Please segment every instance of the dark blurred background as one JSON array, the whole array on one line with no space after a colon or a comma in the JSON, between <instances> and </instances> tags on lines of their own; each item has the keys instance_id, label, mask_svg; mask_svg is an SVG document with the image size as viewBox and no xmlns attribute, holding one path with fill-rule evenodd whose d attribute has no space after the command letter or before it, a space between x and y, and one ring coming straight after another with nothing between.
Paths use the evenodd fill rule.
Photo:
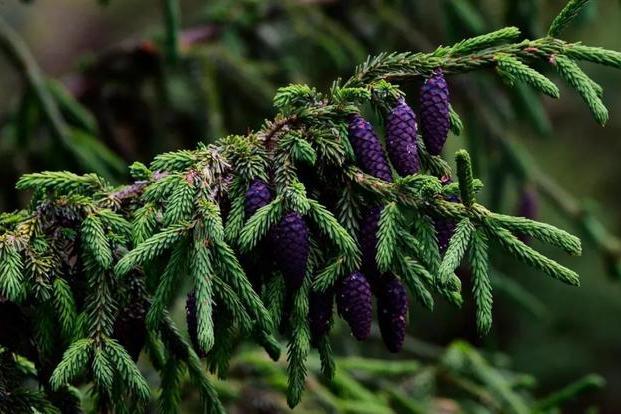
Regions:
<instances>
[{"instance_id":1,"label":"dark blurred background","mask_svg":"<svg viewBox=\"0 0 621 414\"><path fill-rule=\"evenodd\" d=\"M45 115L28 108L28 89L9 59L0 58L0 205L4 211L23 206L27 200L13 191L12 186L21 173L46 169L95 170L119 182L127 178L123 165L135 160L148 161L158 152L195 145L228 133L242 133L259 126L262 119L272 115L271 97L277 87L290 82L307 82L326 89L334 78L347 76L367 55L385 51L424 50L507 25L517 25L527 37L539 37L565 2L559 0L399 1L295 0L269 2L244 0L181 1L183 59L174 65L165 63L161 4L152 0L112 1L106 6L87 0L34 1L27 4L12 0L1 0L0 15L26 42L44 76L61 81L59 96L66 92L97 115L73 113L70 103L60 108L72 140L67 144L48 130ZM584 256L570 259L553 251L544 251L580 272L583 287L569 288L501 257L495 258L499 276L492 333L484 339L476 336L471 303L463 311L442 305L432 314L417 306L413 312L413 336L442 346L459 337L488 349L508 354L515 369L535 375L543 391L553 390L591 371L606 378L608 387L576 403L568 412L580 412L591 403L600 404L601 412L616 413L621 405L621 281L615 268L620 247L612 235L621 234L621 194L618 183L621 178L621 73L589 64L583 67L604 88L611 119L606 128L596 125L578 94L562 86L560 100L538 99L531 90L508 91L491 71L450 78L454 106L466 124L466 136L451 138L447 154L463 146L474 152L478 173L486 183L498 182L484 190L484 198L504 212L515 213L520 193L526 188L537 187L540 200L539 218L585 237ZM596 0L562 37L621 51L621 3L611 0ZM537 176L503 173L503 155L493 143L498 135L516 145L526 164ZM362 352L347 340L339 347L342 353ZM413 95L418 85L406 85L404 89ZM551 180L555 191L540 191Z\"/></svg>"}]
</instances>

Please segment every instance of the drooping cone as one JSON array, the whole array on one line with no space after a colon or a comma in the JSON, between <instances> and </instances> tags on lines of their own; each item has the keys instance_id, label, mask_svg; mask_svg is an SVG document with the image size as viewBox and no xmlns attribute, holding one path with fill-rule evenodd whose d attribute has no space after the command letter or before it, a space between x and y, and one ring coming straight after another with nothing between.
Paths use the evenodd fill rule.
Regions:
<instances>
[{"instance_id":1,"label":"drooping cone","mask_svg":"<svg viewBox=\"0 0 621 414\"><path fill-rule=\"evenodd\" d=\"M386 123L386 141L389 158L397 172L402 176L416 174L420 169L420 164L416 142L417 126L415 114L411 107L402 98L388 115Z\"/></svg>"},{"instance_id":2,"label":"drooping cone","mask_svg":"<svg viewBox=\"0 0 621 414\"><path fill-rule=\"evenodd\" d=\"M455 232L456 226L453 220L446 218L442 217L434 218L434 225L438 242L438 247L441 254L444 255L448 247L451 238Z\"/></svg>"},{"instance_id":3,"label":"drooping cone","mask_svg":"<svg viewBox=\"0 0 621 414\"><path fill-rule=\"evenodd\" d=\"M376 206L378 207L371 207L364 212L360 224L359 233L358 237L362 255L362 270L370 282L375 287L376 282L379 277L379 273L375 257L376 257L377 247L377 234L379 226L379 221L382 210L382 207Z\"/></svg>"},{"instance_id":4,"label":"drooping cone","mask_svg":"<svg viewBox=\"0 0 621 414\"><path fill-rule=\"evenodd\" d=\"M291 212L284 216L280 222L276 227L273 235L274 253L276 256L276 261L284 277L287 290L292 293L298 290L302 284L305 276L310 249L310 239L309 230L303 217L299 213Z\"/></svg>"},{"instance_id":5,"label":"drooping cone","mask_svg":"<svg viewBox=\"0 0 621 414\"><path fill-rule=\"evenodd\" d=\"M186 321L188 332L192 346L196 352L201 358L205 356L204 352L201 348L198 341L198 327L197 306L195 292L191 291L187 296L186 303Z\"/></svg>"},{"instance_id":6,"label":"drooping cone","mask_svg":"<svg viewBox=\"0 0 621 414\"><path fill-rule=\"evenodd\" d=\"M250 184L245 196L245 202L244 206L246 219L250 218L259 209L270 203L272 200L272 194L270 189L265 181L258 179L254 179Z\"/></svg>"},{"instance_id":7,"label":"drooping cone","mask_svg":"<svg viewBox=\"0 0 621 414\"><path fill-rule=\"evenodd\" d=\"M339 283L337 295L337 308L339 313L348 324L354 337L358 340L364 340L368 338L370 333L372 318L372 297L371 286L363 274L359 272L353 272Z\"/></svg>"},{"instance_id":8,"label":"drooping cone","mask_svg":"<svg viewBox=\"0 0 621 414\"><path fill-rule=\"evenodd\" d=\"M263 282L263 276L269 272L271 267L271 262L268 258L269 241L269 237L257 246L252 255L245 254L240 256L240 261L255 291L259 291ZM254 179L250 184L247 192L246 190L244 207L246 220L253 216L258 210L271 202L273 198L272 192L266 182L260 179Z\"/></svg>"},{"instance_id":9,"label":"drooping cone","mask_svg":"<svg viewBox=\"0 0 621 414\"><path fill-rule=\"evenodd\" d=\"M351 119L349 125L349 139L353 148L356 158L362 170L367 173L385 181L392 181L392 174L386 159L380 142L371 124L359 115L354 115Z\"/></svg>"},{"instance_id":10,"label":"drooping cone","mask_svg":"<svg viewBox=\"0 0 621 414\"><path fill-rule=\"evenodd\" d=\"M312 342L315 343L322 337L328 333L331 325L334 300L334 289L329 289L324 292L317 292L313 290L310 295L309 302L309 320Z\"/></svg>"},{"instance_id":11,"label":"drooping cone","mask_svg":"<svg viewBox=\"0 0 621 414\"><path fill-rule=\"evenodd\" d=\"M428 152L432 155L439 155L443 148L447 138L450 126L449 105L449 93L448 86L441 70L437 70L425 82L421 90L420 97L420 106L421 124L423 140Z\"/></svg>"},{"instance_id":12,"label":"drooping cone","mask_svg":"<svg viewBox=\"0 0 621 414\"><path fill-rule=\"evenodd\" d=\"M126 306L119 311L119 316L115 322L113 335L128 352L135 362L138 360L141 351L144 346L146 338L146 333L145 318L148 308L148 303L145 298L144 287L141 280L137 279L138 275L132 274L131 276L129 290L129 298Z\"/></svg>"},{"instance_id":13,"label":"drooping cone","mask_svg":"<svg viewBox=\"0 0 621 414\"><path fill-rule=\"evenodd\" d=\"M391 275L384 275L377 296L377 305L378 319L381 335L387 349L392 353L396 353L401 351L404 342L407 322L408 310L408 299L406 290L400 280Z\"/></svg>"}]
</instances>

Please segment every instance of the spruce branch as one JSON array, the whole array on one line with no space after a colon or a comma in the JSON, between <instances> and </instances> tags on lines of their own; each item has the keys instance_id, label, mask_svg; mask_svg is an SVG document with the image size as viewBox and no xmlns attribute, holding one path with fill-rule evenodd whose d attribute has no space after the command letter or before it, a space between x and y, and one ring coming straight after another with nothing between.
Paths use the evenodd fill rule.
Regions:
<instances>
[{"instance_id":1,"label":"spruce branch","mask_svg":"<svg viewBox=\"0 0 621 414\"><path fill-rule=\"evenodd\" d=\"M492 322L492 287L489 274L488 243L487 237L484 232L478 230L473 233L470 248L470 255L469 260L472 271L472 292L475 300L476 308L476 318L477 328L480 334L484 335L490 330Z\"/></svg>"},{"instance_id":2,"label":"spruce branch","mask_svg":"<svg viewBox=\"0 0 621 414\"><path fill-rule=\"evenodd\" d=\"M378 237L376 260L379 270L383 272L387 271L394 257L397 243L398 232L400 225L400 213L398 210L396 203L389 203L383 209L379 220Z\"/></svg>"},{"instance_id":3,"label":"spruce branch","mask_svg":"<svg viewBox=\"0 0 621 414\"><path fill-rule=\"evenodd\" d=\"M459 115L454 109L451 105L450 107L450 126L451 130L455 135L460 136L462 133L464 129L463 121L461 119Z\"/></svg>"},{"instance_id":4,"label":"spruce branch","mask_svg":"<svg viewBox=\"0 0 621 414\"><path fill-rule=\"evenodd\" d=\"M451 276L460 264L462 259L468 248L472 235L475 230L474 226L468 218L465 218L459 222L453 235L450 240L448 247L439 269L438 276L438 280L440 284L445 286L448 285Z\"/></svg>"},{"instance_id":5,"label":"spruce branch","mask_svg":"<svg viewBox=\"0 0 621 414\"><path fill-rule=\"evenodd\" d=\"M309 209L308 213L310 217L321 230L324 233L328 236L333 243L338 247L340 252L347 258L352 268L359 266L360 262L360 253L355 241L345 228L344 229L331 212L315 200L308 199Z\"/></svg>"},{"instance_id":6,"label":"spruce branch","mask_svg":"<svg viewBox=\"0 0 621 414\"><path fill-rule=\"evenodd\" d=\"M509 216L498 214L492 214L491 219L495 222L501 225L515 234L524 234L540 240L551 245L562 249L569 254L577 256L581 255L582 250L580 241L577 237L555 227L547 224L534 221L526 218Z\"/></svg>"},{"instance_id":7,"label":"spruce branch","mask_svg":"<svg viewBox=\"0 0 621 414\"><path fill-rule=\"evenodd\" d=\"M308 314L308 291L311 285L307 281L297 293L293 301L293 311L291 323L292 327L292 336L289 344L288 357L288 361L289 381L287 391L287 399L288 405L292 408L296 406L300 401L305 387L305 381L307 374L306 361L310 348L310 335L307 316Z\"/></svg>"},{"instance_id":8,"label":"spruce branch","mask_svg":"<svg viewBox=\"0 0 621 414\"><path fill-rule=\"evenodd\" d=\"M577 64L565 55L558 55L553 59L558 71L563 79L575 88L589 107L598 124L605 125L608 119L608 111L600 98L601 94L598 87L580 68Z\"/></svg>"},{"instance_id":9,"label":"spruce branch","mask_svg":"<svg viewBox=\"0 0 621 414\"><path fill-rule=\"evenodd\" d=\"M111 362L116 365L115 371L130 388L133 393L142 401L147 401L150 396L150 389L146 380L123 346L113 339L108 339L105 344L105 349Z\"/></svg>"},{"instance_id":10,"label":"spruce branch","mask_svg":"<svg viewBox=\"0 0 621 414\"><path fill-rule=\"evenodd\" d=\"M115 266L115 273L119 276L123 276L136 266L143 264L162 254L185 235L188 230L188 223L176 224L165 229L144 241L122 258Z\"/></svg>"},{"instance_id":11,"label":"spruce branch","mask_svg":"<svg viewBox=\"0 0 621 414\"><path fill-rule=\"evenodd\" d=\"M280 219L283 213L282 208L282 200L278 198L269 204L259 209L248 221L242 229L239 238L239 243L241 251L250 251L268 232Z\"/></svg>"},{"instance_id":12,"label":"spruce branch","mask_svg":"<svg viewBox=\"0 0 621 414\"><path fill-rule=\"evenodd\" d=\"M139 279L137 267L144 267L147 289L139 295L150 306L145 318L150 353L157 354L156 335L160 337L167 352L152 359L171 390L161 400L166 410L175 410L183 364L192 382L199 388L205 411L224 411L195 351L171 324L166 308L177 297L184 274L191 276L197 301L197 338L211 371L225 376L236 345L251 335L277 360L278 343L271 335L276 325L287 325L289 374L288 403L294 407L300 400L309 370L312 328L308 320L310 293L329 293L345 275L360 269L397 274L392 287L405 283L413 295L429 309L435 304L431 293L434 289L454 303L461 303L461 282L454 272L466 257L472 269L478 328L483 333L490 328L492 301L487 246L495 242L520 260L566 283L577 284L579 276L519 241L514 233L527 234L573 254L580 254L580 240L562 231L542 223L495 214L476 202L476 193L483 184L474 178L469 154L462 150L456 154L458 185L445 185L439 177L452 176L449 164L437 155L431 155L421 142L410 147L420 155L422 170L390 180L392 172L379 144L374 148L370 166L360 164L349 119L368 103L376 109L389 110L404 93L388 81L462 73L486 67L498 69L512 80L524 81L555 97L559 92L554 85L528 65L540 61L554 63L564 79L581 93L601 123L605 118L600 89L571 59L581 59L616 66L616 54L549 37L513 43L520 33L512 27L425 53L380 54L361 65L351 79L323 93L302 84L281 88L275 99L278 116L247 136L229 136L209 145L160 155L148 167L135 163L131 169L135 182L115 188L94 173L81 176L67 172L30 174L19 180L18 188L35 190L34 202L25 214L2 218L0 293L14 300L34 297L46 289L47 278L29 276L54 274L52 302L41 306L57 318L66 340L73 340L83 332L89 338L73 341L52 378L57 389L74 380L90 365L89 380L115 396L145 401L151 392L124 345L113 338L118 306L124 302L115 293L127 291L130 283ZM291 256L305 260L301 288L291 286L287 257L279 261L280 270L268 269L265 282L253 287L247 257L276 259L283 252L265 250L284 218L295 216L300 227L312 224L304 232L306 241L290 247ZM74 288L67 277L51 265L60 261L58 252L51 251L60 229L79 234L84 249L77 259L88 277L84 330L75 319ZM367 400L376 399L347 376L336 376L327 335L315 340L325 374ZM492 386L498 379L465 350L455 355L472 363L481 382L489 382L498 400L519 408L509 390ZM382 205L365 257L354 238L363 225L365 209ZM252 180L263 180L270 197L256 209L246 210L246 193ZM442 257L436 225L443 219L458 224ZM459 133L463 127L460 118L446 103L440 125ZM576 11L569 10L556 26L564 25ZM375 174L380 161L386 174ZM403 312L393 320L406 321ZM406 291L398 300L407 304ZM286 314L289 299L293 312ZM395 288L388 294L401 295Z\"/></svg>"},{"instance_id":13,"label":"spruce branch","mask_svg":"<svg viewBox=\"0 0 621 414\"><path fill-rule=\"evenodd\" d=\"M186 238L176 242L171 252L170 258L160 278L158 286L153 297L153 301L146 317L146 323L149 328L156 330L160 324L162 318L165 314L165 310L172 299L181 277L188 269L188 243Z\"/></svg>"},{"instance_id":14,"label":"spruce branch","mask_svg":"<svg viewBox=\"0 0 621 414\"><path fill-rule=\"evenodd\" d=\"M520 81L528 84L539 91L553 98L559 98L560 94L558 87L546 77L519 60L511 56L498 55L498 71L513 85L515 81Z\"/></svg>"},{"instance_id":15,"label":"spruce branch","mask_svg":"<svg viewBox=\"0 0 621 414\"><path fill-rule=\"evenodd\" d=\"M552 22L548 31L548 35L553 37L557 37L568 24L577 17L584 8L589 4L590 0L569 0L565 7L561 11L555 18Z\"/></svg>"},{"instance_id":16,"label":"spruce branch","mask_svg":"<svg viewBox=\"0 0 621 414\"><path fill-rule=\"evenodd\" d=\"M190 271L194 286L194 291L196 296L197 318L197 336L200 348L204 352L208 352L212 347L215 341L213 329L212 313L213 305L213 285L214 271L212 261L211 253L207 245L207 241L200 238L195 237L191 259Z\"/></svg>"},{"instance_id":17,"label":"spruce branch","mask_svg":"<svg viewBox=\"0 0 621 414\"><path fill-rule=\"evenodd\" d=\"M50 379L50 384L52 388L57 390L74 380L79 374L85 370L91 355L93 342L89 339L79 339L71 344L69 348L65 352L61 361L55 369Z\"/></svg>"},{"instance_id":18,"label":"spruce branch","mask_svg":"<svg viewBox=\"0 0 621 414\"><path fill-rule=\"evenodd\" d=\"M609 50L598 47L592 47L577 43L566 49L566 56L575 60L581 60L603 65L610 66L614 68L621 69L621 53L616 51Z\"/></svg>"},{"instance_id":19,"label":"spruce branch","mask_svg":"<svg viewBox=\"0 0 621 414\"><path fill-rule=\"evenodd\" d=\"M53 292L54 306L58 316L63 334L64 337L68 339L74 339L76 321L77 317L77 313L75 301L71 288L67 282L61 278L57 278L53 284Z\"/></svg>"},{"instance_id":20,"label":"spruce branch","mask_svg":"<svg viewBox=\"0 0 621 414\"><path fill-rule=\"evenodd\" d=\"M103 224L100 218L95 215L89 215L82 223L81 232L85 243L85 247L103 269L108 269L112 264L112 253L109 242L106 235Z\"/></svg>"},{"instance_id":21,"label":"spruce branch","mask_svg":"<svg viewBox=\"0 0 621 414\"><path fill-rule=\"evenodd\" d=\"M24 284L23 267L23 261L18 249L15 245L7 240L0 248L0 294L8 299L20 303L26 296L26 288Z\"/></svg>"},{"instance_id":22,"label":"spruce branch","mask_svg":"<svg viewBox=\"0 0 621 414\"><path fill-rule=\"evenodd\" d=\"M475 194L471 161L468 152L461 150L456 155L457 173L462 203L467 207L471 207L475 200Z\"/></svg>"},{"instance_id":23,"label":"spruce branch","mask_svg":"<svg viewBox=\"0 0 621 414\"><path fill-rule=\"evenodd\" d=\"M579 286L580 284L578 275L574 272L564 267L550 259L542 255L521 241L507 230L501 227L494 225L490 225L485 229L491 237L498 241L500 245L519 260L542 271L550 276L570 285Z\"/></svg>"}]
</instances>

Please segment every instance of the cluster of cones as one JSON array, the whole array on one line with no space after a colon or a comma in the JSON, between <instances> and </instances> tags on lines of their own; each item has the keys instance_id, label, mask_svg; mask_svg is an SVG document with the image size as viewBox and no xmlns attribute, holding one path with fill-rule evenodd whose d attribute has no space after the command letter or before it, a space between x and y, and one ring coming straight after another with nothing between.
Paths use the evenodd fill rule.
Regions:
<instances>
[{"instance_id":1,"label":"cluster of cones","mask_svg":"<svg viewBox=\"0 0 621 414\"><path fill-rule=\"evenodd\" d=\"M389 273L380 274L375 261L378 229L382 206L374 205L364 212L358 237L363 259L362 267L339 281L336 287L325 292L311 292L309 318L312 337L316 340L327 334L331 324L335 293L338 313L350 326L353 336L359 340L364 340L370 336L374 295L377 303L377 318L383 339L389 352L399 352L403 347L408 314L408 298L406 290L398 277ZM298 290L306 277L307 264L310 253L310 230L303 216L296 212L289 212L284 216L254 253L259 259L263 256L270 262L272 257L281 272L289 295ZM417 146L417 124L415 112L403 99L399 99L386 118L386 149L394 170L401 176L416 174L421 169ZM420 109L422 133L426 148L433 155L439 154L446 140L450 126L448 88L442 73L438 71L428 78L421 90ZM381 180L392 181L393 173L380 141L371 124L359 115L353 115L349 122L349 136L358 164L363 171ZM245 196L245 214L247 219L273 200L273 195L269 184L259 178L250 183ZM188 324L195 326L195 310L189 297L188 308ZM261 272L248 272L256 289L263 283L252 276Z\"/></svg>"}]
</instances>

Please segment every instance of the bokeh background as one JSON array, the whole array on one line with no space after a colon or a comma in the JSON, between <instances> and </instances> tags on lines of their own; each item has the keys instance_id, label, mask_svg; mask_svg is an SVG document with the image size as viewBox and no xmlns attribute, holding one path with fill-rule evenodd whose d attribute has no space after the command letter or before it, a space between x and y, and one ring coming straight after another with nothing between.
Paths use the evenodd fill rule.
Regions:
<instances>
[{"instance_id":1,"label":"bokeh background","mask_svg":"<svg viewBox=\"0 0 621 414\"><path fill-rule=\"evenodd\" d=\"M6 211L23 206L27 199L12 189L20 174L44 169L95 170L119 182L127 177L124 165L136 160L147 162L158 152L192 146L228 133L242 133L259 126L262 120L272 115L271 98L277 87L292 82L306 82L326 89L335 78L347 76L369 54L387 51L424 50L508 25L517 25L528 38L540 35L565 2L558 0L390 0L289 0L283 1L233 0L181 0L183 60L172 68L162 63L163 19L160 3L152 0L110 1L106 6L87 0L31 1L1 0L0 15L24 41L46 79L60 81L58 94L69 93L97 115L73 113L70 105L62 108L70 144L51 133L44 115L29 107L29 92L8 55L0 56L0 207ZM606 129L596 125L578 94L563 86L560 101L538 97L524 88L509 93L492 71L451 77L453 104L466 125L466 135L451 138L447 154L463 146L474 152L478 175L488 184L482 195L499 210L515 214L522 190L538 188L539 218L585 237L583 257L569 258L545 251L582 274L582 286L577 289L560 284L502 257L495 258L498 278L493 331L486 339L476 336L471 303L460 310L441 305L432 313L415 306L411 335L425 342L443 346L461 337L487 350L505 353L516 370L534 375L542 391L553 390L591 371L604 376L608 386L575 402L566 412L579 412L596 403L603 414L621 411L621 276L617 269L620 247L614 235L621 234L621 162L621 73L589 64L583 68L603 86L611 117ZM621 3L614 0L596 0L562 37L621 51ZM509 162L494 143L499 138L509 141L530 173L507 172ZM382 354L381 346L362 349L346 338L337 347L342 354ZM417 85L405 85L413 97Z\"/></svg>"}]
</instances>

